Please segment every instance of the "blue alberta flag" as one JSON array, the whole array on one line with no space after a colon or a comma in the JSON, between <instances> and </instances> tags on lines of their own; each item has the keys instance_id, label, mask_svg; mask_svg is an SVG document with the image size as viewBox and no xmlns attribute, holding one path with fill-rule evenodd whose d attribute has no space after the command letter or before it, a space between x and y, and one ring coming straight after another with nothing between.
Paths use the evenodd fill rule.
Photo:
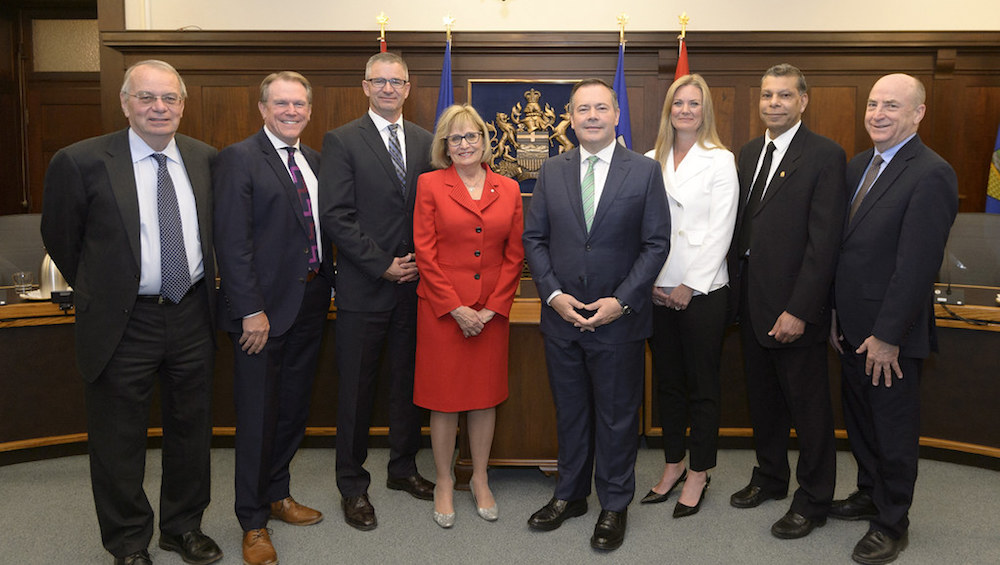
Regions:
<instances>
[{"instance_id":1,"label":"blue alberta flag","mask_svg":"<svg viewBox=\"0 0 1000 565\"><path fill-rule=\"evenodd\" d=\"M998 132L994 150L991 159L988 181L985 212L989 213L1000 214L1000 126L998 126Z\"/></svg>"},{"instance_id":2,"label":"blue alberta flag","mask_svg":"<svg viewBox=\"0 0 1000 565\"><path fill-rule=\"evenodd\" d=\"M632 150L631 124L626 83L624 73L624 59L625 43L620 43L619 48L617 68L613 84L613 88L617 96L620 113L619 122L616 128L616 134L618 141L628 148Z\"/></svg>"},{"instance_id":3,"label":"blue alberta flag","mask_svg":"<svg viewBox=\"0 0 1000 565\"><path fill-rule=\"evenodd\" d=\"M454 104L454 96L451 69L451 41L449 40L446 45L440 80L439 94L435 116L435 129L438 120L445 109Z\"/></svg>"}]
</instances>

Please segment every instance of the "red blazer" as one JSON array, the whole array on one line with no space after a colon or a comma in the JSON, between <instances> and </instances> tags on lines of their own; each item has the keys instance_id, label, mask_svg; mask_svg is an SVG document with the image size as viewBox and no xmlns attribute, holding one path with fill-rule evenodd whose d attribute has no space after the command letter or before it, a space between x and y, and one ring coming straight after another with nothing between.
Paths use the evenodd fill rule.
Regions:
<instances>
[{"instance_id":1,"label":"red blazer","mask_svg":"<svg viewBox=\"0 0 1000 565\"><path fill-rule=\"evenodd\" d=\"M414 243L420 278L416 294L430 304L436 316L442 317L461 305L485 307L504 317L508 317L522 270L524 254L521 238L523 227L522 201L518 184L513 180L497 174L488 168L480 202L474 201L453 166L446 169L425 173L418 178L414 217Z\"/></svg>"}]
</instances>

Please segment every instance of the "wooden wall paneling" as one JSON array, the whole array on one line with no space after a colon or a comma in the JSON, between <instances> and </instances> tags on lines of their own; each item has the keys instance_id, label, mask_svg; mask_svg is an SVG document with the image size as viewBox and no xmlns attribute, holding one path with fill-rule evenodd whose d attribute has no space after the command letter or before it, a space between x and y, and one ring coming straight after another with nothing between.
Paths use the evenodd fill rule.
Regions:
<instances>
[{"instance_id":1,"label":"wooden wall paneling","mask_svg":"<svg viewBox=\"0 0 1000 565\"><path fill-rule=\"evenodd\" d=\"M247 137L262 127L262 122L256 102L259 97L259 88L255 86L203 86L198 88L200 101L192 97L192 109L200 109L199 115L184 116L194 127L193 132L195 137L220 149ZM202 131L197 131L198 125Z\"/></svg>"},{"instance_id":2,"label":"wooden wall paneling","mask_svg":"<svg viewBox=\"0 0 1000 565\"><path fill-rule=\"evenodd\" d=\"M23 146L21 120L21 105L16 60L18 48L16 17L4 7L0 12L0 122L6 126L0 129L0 169L4 183L0 187L0 214L22 213L27 211L22 205L22 188L24 184L22 166Z\"/></svg>"},{"instance_id":3,"label":"wooden wall paneling","mask_svg":"<svg viewBox=\"0 0 1000 565\"><path fill-rule=\"evenodd\" d=\"M803 118L811 130L835 141L843 148L849 158L860 150L855 144L858 119L858 109L856 105L856 89L852 86L835 87L821 86L814 86L809 89L809 103Z\"/></svg>"},{"instance_id":4,"label":"wooden wall paneling","mask_svg":"<svg viewBox=\"0 0 1000 565\"><path fill-rule=\"evenodd\" d=\"M27 101L29 120L27 126L27 180L29 188L29 205L25 212L38 213L42 211L42 197L45 173L52 156L60 149L80 140L99 135L103 132L101 121L101 105L99 84L95 73L91 79L72 82L58 78L52 81L31 80L27 91L28 97ZM78 75L91 75L91 73L81 73Z\"/></svg>"},{"instance_id":5,"label":"wooden wall paneling","mask_svg":"<svg viewBox=\"0 0 1000 565\"><path fill-rule=\"evenodd\" d=\"M326 114L325 123L314 119L311 128L320 132L307 130L306 131L310 138L318 133L318 144L309 144L320 150L322 143L322 135L327 131L345 124L359 117L368 110L368 100L363 91L360 81L349 86L325 86L318 92L314 94L315 105L323 104L326 108ZM407 110L404 105L404 115Z\"/></svg>"},{"instance_id":6,"label":"wooden wall paneling","mask_svg":"<svg viewBox=\"0 0 1000 565\"><path fill-rule=\"evenodd\" d=\"M735 139L735 105L736 91L735 87L713 87L709 85L711 92L713 105L716 121L716 126L722 143L734 153L738 151L738 147L734 148L733 140Z\"/></svg>"}]
</instances>

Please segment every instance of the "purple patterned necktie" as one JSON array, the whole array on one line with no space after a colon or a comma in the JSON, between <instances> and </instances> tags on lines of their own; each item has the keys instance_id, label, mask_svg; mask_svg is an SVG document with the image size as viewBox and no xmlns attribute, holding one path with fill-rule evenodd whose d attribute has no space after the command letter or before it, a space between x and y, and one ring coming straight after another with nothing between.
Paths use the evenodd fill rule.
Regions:
<instances>
[{"instance_id":1,"label":"purple patterned necktie","mask_svg":"<svg viewBox=\"0 0 1000 565\"><path fill-rule=\"evenodd\" d=\"M179 303L191 286L189 267L184 242L182 225L176 193L167 165L167 157L160 153L153 153L153 158L158 162L157 181L157 203L160 239L161 271L161 286L160 295L175 303Z\"/></svg>"},{"instance_id":2,"label":"purple patterned necktie","mask_svg":"<svg viewBox=\"0 0 1000 565\"><path fill-rule=\"evenodd\" d=\"M309 261L309 270L313 272L317 272L319 268L320 262L318 258L318 251L315 232L315 227L309 193L300 170L294 158L296 147L284 147L288 154L287 164L290 172L293 183L296 187L303 214L307 224L311 255Z\"/></svg>"}]
</instances>

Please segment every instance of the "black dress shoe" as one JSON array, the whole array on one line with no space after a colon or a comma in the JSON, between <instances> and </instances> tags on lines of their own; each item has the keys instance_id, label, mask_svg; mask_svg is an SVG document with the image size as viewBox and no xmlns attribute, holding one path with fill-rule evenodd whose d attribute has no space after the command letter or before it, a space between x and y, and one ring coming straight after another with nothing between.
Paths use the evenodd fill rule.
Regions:
<instances>
[{"instance_id":1,"label":"black dress shoe","mask_svg":"<svg viewBox=\"0 0 1000 565\"><path fill-rule=\"evenodd\" d=\"M146 549L142 549L127 556L114 559L114 565L152 565L152 560L149 553Z\"/></svg>"},{"instance_id":2,"label":"black dress shoe","mask_svg":"<svg viewBox=\"0 0 1000 565\"><path fill-rule=\"evenodd\" d=\"M789 510L782 518L772 525L771 532L774 536L783 539L795 539L807 536L814 528L823 526L826 522L826 518L812 519L806 517L791 510Z\"/></svg>"},{"instance_id":3,"label":"black dress shoe","mask_svg":"<svg viewBox=\"0 0 1000 565\"><path fill-rule=\"evenodd\" d=\"M375 529L377 525L377 521L374 509L369 500L367 494L356 496L346 497L342 499L342 506L346 523L355 528L362 531L369 531Z\"/></svg>"},{"instance_id":4,"label":"black dress shoe","mask_svg":"<svg viewBox=\"0 0 1000 565\"><path fill-rule=\"evenodd\" d=\"M853 521L858 520L872 520L878 517L878 511L871 497L868 493L861 491L856 491L847 497L847 499L834 501L829 512L829 516L836 519Z\"/></svg>"},{"instance_id":5,"label":"black dress shoe","mask_svg":"<svg viewBox=\"0 0 1000 565\"><path fill-rule=\"evenodd\" d=\"M195 565L206 565L220 560L223 556L223 552L213 540L198 529L194 529L177 536L169 535L161 532L158 545L162 549L179 553L184 562Z\"/></svg>"},{"instance_id":6,"label":"black dress shoe","mask_svg":"<svg viewBox=\"0 0 1000 565\"><path fill-rule=\"evenodd\" d=\"M586 499L581 499L573 501L568 501L555 498L552 498L546 505L532 515L527 522L530 528L542 531L549 531L557 529L565 520L586 514L588 508Z\"/></svg>"},{"instance_id":7,"label":"black dress shoe","mask_svg":"<svg viewBox=\"0 0 1000 565\"><path fill-rule=\"evenodd\" d=\"M641 499L640 504L654 504L661 503L667 500L672 491L682 482L687 478L687 469L684 469L682 473L675 481L666 492L662 494L658 493L651 489L647 495Z\"/></svg>"},{"instance_id":8,"label":"black dress shoe","mask_svg":"<svg viewBox=\"0 0 1000 565\"><path fill-rule=\"evenodd\" d=\"M698 501L695 506L691 507L684 504L679 501L677 502L673 511L673 518L680 518L690 516L698 513L705 496L706 492L709 487L712 478L708 476L704 485Z\"/></svg>"},{"instance_id":9,"label":"black dress shoe","mask_svg":"<svg viewBox=\"0 0 1000 565\"><path fill-rule=\"evenodd\" d=\"M627 509L620 512L602 510L595 526L594 532L590 542L591 546L596 549L609 551L617 549L622 545L625 535L627 520Z\"/></svg>"},{"instance_id":10,"label":"black dress shoe","mask_svg":"<svg viewBox=\"0 0 1000 565\"><path fill-rule=\"evenodd\" d=\"M731 496L730 501L731 505L738 508L753 508L758 506L765 501L770 499L779 500L786 498L787 494L778 494L765 491L760 487L754 484L750 484L745 487Z\"/></svg>"},{"instance_id":11,"label":"black dress shoe","mask_svg":"<svg viewBox=\"0 0 1000 565\"><path fill-rule=\"evenodd\" d=\"M391 478L387 479L387 488L394 490L402 490L407 492L413 497L424 500L433 500L435 485L418 474L416 474L403 478Z\"/></svg>"},{"instance_id":12,"label":"black dress shoe","mask_svg":"<svg viewBox=\"0 0 1000 565\"><path fill-rule=\"evenodd\" d=\"M904 533L902 537L897 540L882 532L873 530L868 532L856 545L851 556L854 561L866 565L880 565L893 562L908 545L908 534Z\"/></svg>"}]
</instances>

